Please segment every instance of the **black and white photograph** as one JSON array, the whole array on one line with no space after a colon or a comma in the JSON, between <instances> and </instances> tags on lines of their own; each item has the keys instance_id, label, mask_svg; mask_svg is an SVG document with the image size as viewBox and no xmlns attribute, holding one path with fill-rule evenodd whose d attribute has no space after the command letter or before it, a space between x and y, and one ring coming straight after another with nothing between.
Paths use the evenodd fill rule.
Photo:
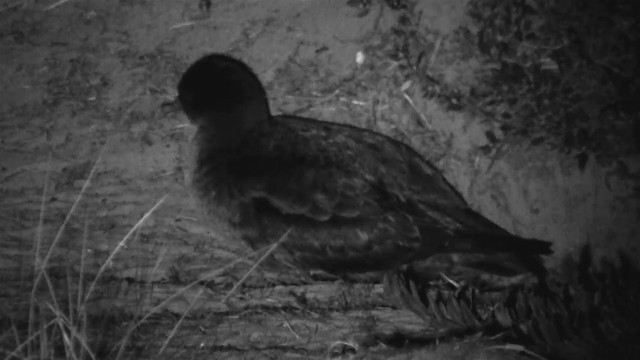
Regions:
<instances>
[{"instance_id":1,"label":"black and white photograph","mask_svg":"<svg viewBox=\"0 0 640 360\"><path fill-rule=\"evenodd\" d=\"M0 360L186 359L561 360L640 359L640 0L0 0Z\"/></svg>"}]
</instances>

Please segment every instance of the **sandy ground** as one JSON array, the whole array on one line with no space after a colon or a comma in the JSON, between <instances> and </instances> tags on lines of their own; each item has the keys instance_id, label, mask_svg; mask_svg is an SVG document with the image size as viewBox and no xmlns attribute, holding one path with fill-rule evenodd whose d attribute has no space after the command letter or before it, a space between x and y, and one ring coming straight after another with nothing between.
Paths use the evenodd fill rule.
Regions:
<instances>
[{"instance_id":1,"label":"sandy ground","mask_svg":"<svg viewBox=\"0 0 640 360\"><path fill-rule=\"evenodd\" d=\"M590 161L582 172L573 158L543 147L513 144L489 155L480 149L489 142L486 132L496 127L469 114L445 109L438 101L423 98L419 88L386 56L397 44L391 34L401 12L375 2L368 8L334 0L213 1L207 10L207 1L70 1L47 10L48 1L4 1L0 6L0 243L1 311L5 314L25 306L21 284L33 261L33 242L40 229L44 242L50 245L101 152L91 183L70 220L52 260L53 274L79 273L82 238L86 238L86 274L94 274L139 218L167 193L167 199L106 267L106 283L99 288L94 307L127 314L142 314L185 285L210 274L208 286L189 290L163 308L162 315L144 326L134 342L138 356L151 356L193 299L197 299L186 322L178 331L164 355L185 358L323 358L333 342L350 340L372 321L380 329L415 325L411 314L388 305L376 286L345 286L328 282L318 283L270 263L250 277L246 287L225 304L219 300L248 266L246 262L227 272L211 273L248 252L247 248L201 222L186 189L182 150L187 137L184 118L164 115L159 105L176 96L175 84L190 62L209 52L225 52L246 60L265 83L275 113L291 113L375 129L409 143L437 165L477 210L516 234L553 241L557 256L548 263L590 241L601 255L621 249L637 253L640 227L637 191L638 158L626 157L608 165ZM460 50L450 40L458 30L478 31L465 12L465 1L422 1L415 10L423 13L418 28L430 42L424 48L439 50L431 60L457 84L473 84L485 69L479 59L458 57ZM513 354L497 354L476 342L427 347L433 358L482 359ZM373 358L418 358L415 350L398 350L374 346L358 355ZM45 183L44 224L38 226ZM355 61L358 52L365 56L361 66Z\"/></svg>"}]
</instances>

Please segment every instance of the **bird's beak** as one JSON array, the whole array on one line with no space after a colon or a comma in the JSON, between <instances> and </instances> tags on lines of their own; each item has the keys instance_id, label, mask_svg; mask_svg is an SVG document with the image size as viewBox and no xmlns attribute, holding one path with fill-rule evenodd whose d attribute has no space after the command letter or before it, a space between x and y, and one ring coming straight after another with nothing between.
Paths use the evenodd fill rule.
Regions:
<instances>
[{"instance_id":1,"label":"bird's beak","mask_svg":"<svg viewBox=\"0 0 640 360\"><path fill-rule=\"evenodd\" d=\"M175 114L182 111L182 107L180 102L177 97L172 100L166 101L162 103L161 103L160 107L161 111L164 116L177 115Z\"/></svg>"},{"instance_id":2,"label":"bird's beak","mask_svg":"<svg viewBox=\"0 0 640 360\"><path fill-rule=\"evenodd\" d=\"M161 103L160 108L163 117L180 117L182 120L183 116L186 120L186 116L182 114L182 107L179 100L177 98ZM187 121L177 126L177 128L185 129L185 133L189 139L192 139L194 135L197 128L191 121Z\"/></svg>"}]
</instances>

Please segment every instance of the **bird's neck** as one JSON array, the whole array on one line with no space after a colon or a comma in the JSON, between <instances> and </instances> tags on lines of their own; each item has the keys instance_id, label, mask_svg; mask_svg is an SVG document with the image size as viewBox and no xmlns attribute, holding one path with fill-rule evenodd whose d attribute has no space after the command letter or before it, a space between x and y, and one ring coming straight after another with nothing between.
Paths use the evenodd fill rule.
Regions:
<instances>
[{"instance_id":1,"label":"bird's neck","mask_svg":"<svg viewBox=\"0 0 640 360\"><path fill-rule=\"evenodd\" d=\"M251 146L252 139L258 138L269 131L269 122L265 121L251 128L246 129L235 127L224 128L218 127L214 128L200 127L197 132L194 139L200 154L213 153L225 154L230 155L236 153L242 148L246 146Z\"/></svg>"}]
</instances>

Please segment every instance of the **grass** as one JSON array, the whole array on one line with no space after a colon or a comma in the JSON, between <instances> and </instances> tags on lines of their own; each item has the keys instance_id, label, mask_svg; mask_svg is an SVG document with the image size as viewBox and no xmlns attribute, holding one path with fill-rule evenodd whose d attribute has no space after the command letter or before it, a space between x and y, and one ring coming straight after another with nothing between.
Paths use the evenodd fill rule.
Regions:
<instances>
[{"instance_id":1,"label":"grass","mask_svg":"<svg viewBox=\"0 0 640 360\"><path fill-rule=\"evenodd\" d=\"M164 196L159 200L136 222L103 262L96 275L85 288L86 268L86 259L89 223L85 220L80 259L79 273L74 280L68 271L65 279L67 292L61 296L49 272L52 266L52 257L61 240L69 222L74 215L93 179L106 147L105 145L90 171L82 187L43 257L39 255L44 247L42 228L45 220L47 192L50 175L50 166L46 173L42 194L37 228L33 246L33 277L30 284L29 307L26 320L19 318L17 322L11 319L9 329L0 336L0 341L12 338L16 345L12 350L1 349L6 353L5 360L16 359L66 359L75 360L100 358L92 342L91 332L97 330L90 320L91 316L87 305L100 285L101 279L120 251L134 239L144 224L169 196ZM137 328L153 315L164 309L167 304L189 289L258 254L263 254L224 297L221 302L225 302L260 264L287 238L288 230L277 242L237 259L217 270L209 273L205 278L192 282L164 300L137 320L131 322L121 339L116 344L107 344L110 349L107 353L115 359L122 359L126 353L126 346ZM189 305L164 342L158 353L162 354L202 292L202 288ZM150 275L150 279L158 269L165 252L161 252ZM26 330L21 328L20 324L26 323ZM42 293L43 287L45 295L43 299Z\"/></svg>"},{"instance_id":2,"label":"grass","mask_svg":"<svg viewBox=\"0 0 640 360\"><path fill-rule=\"evenodd\" d=\"M87 178L43 258L39 256L43 247L42 231L46 208L45 203L50 173L47 169L41 200L39 221L33 248L34 257L33 270L33 280L29 300L29 309L27 319L27 339L20 341L20 332L16 325L11 325L17 346L4 358L8 360L15 358L57 358L56 348L61 347L66 359L97 359L96 355L89 345L88 332L89 323L86 305L94 291L106 267L157 208L163 203L167 196L159 200L131 229L111 253L85 291L84 287L86 243L87 244L88 223L86 220L80 259L80 273L77 280L77 293L73 295L70 276L67 272L67 299L59 299L48 271L54 251L57 247L69 222L92 181L105 149L105 145L93 166ZM40 288L43 280L48 298L44 301L37 296Z\"/></svg>"},{"instance_id":3,"label":"grass","mask_svg":"<svg viewBox=\"0 0 640 360\"><path fill-rule=\"evenodd\" d=\"M47 271L54 250L57 246L67 225L91 182L103 152L102 152L93 166L82 188L54 238L45 256L41 260L40 255L43 244L42 233L46 208L45 203L50 174L50 165L47 170L41 198L40 213L33 249L34 258L33 267L33 280L29 300L29 308L27 320L27 339L20 341L20 332L12 320L12 330L17 346L13 351L9 352L5 359L21 358L45 358L54 357L53 343L58 336L62 341L63 347L68 359L81 359L85 353L92 359L96 358L86 342L87 319L85 314L80 311L84 306L82 293L83 273L80 274L77 298L74 310L72 293L68 293L68 313L64 312L56 294L55 288ZM38 299L37 294L43 278L46 284L49 299L43 303ZM86 230L83 239L83 251L86 247ZM84 269L84 252L81 257L81 268ZM51 157L47 163L51 163ZM56 328L59 333L55 334Z\"/></svg>"}]
</instances>

